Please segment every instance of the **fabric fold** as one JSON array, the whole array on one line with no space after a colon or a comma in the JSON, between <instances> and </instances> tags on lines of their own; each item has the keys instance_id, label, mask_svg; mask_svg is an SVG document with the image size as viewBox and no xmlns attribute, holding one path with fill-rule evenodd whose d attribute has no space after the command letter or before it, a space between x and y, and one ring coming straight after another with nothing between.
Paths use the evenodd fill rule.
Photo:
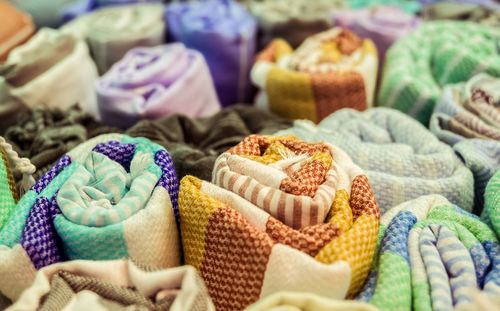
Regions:
<instances>
[{"instance_id":1,"label":"fabric fold","mask_svg":"<svg viewBox=\"0 0 500 311\"><path fill-rule=\"evenodd\" d=\"M379 5L390 5L399 7L409 13L414 14L419 11L421 7L421 3L419 1L407 0L347 0L348 6L351 8L357 9L374 6Z\"/></svg>"},{"instance_id":2,"label":"fabric fold","mask_svg":"<svg viewBox=\"0 0 500 311\"><path fill-rule=\"evenodd\" d=\"M479 3L476 4L472 3L461 3L449 1L444 1L440 2L434 3L428 5L423 8L420 14L424 20L434 20L445 19L471 21L492 27L500 27L500 4L498 4L496 9L483 6Z\"/></svg>"},{"instance_id":3,"label":"fabric fold","mask_svg":"<svg viewBox=\"0 0 500 311\"><path fill-rule=\"evenodd\" d=\"M484 197L484 209L481 216L495 231L498 238L500 239L500 170L498 170L491 178L488 183L485 190Z\"/></svg>"},{"instance_id":4,"label":"fabric fold","mask_svg":"<svg viewBox=\"0 0 500 311\"><path fill-rule=\"evenodd\" d=\"M28 40L35 30L33 22L30 16L23 12L18 10L7 2L2 0L0 3L0 18L2 21L2 27L0 30L0 62L5 60L12 49Z\"/></svg>"}]
</instances>

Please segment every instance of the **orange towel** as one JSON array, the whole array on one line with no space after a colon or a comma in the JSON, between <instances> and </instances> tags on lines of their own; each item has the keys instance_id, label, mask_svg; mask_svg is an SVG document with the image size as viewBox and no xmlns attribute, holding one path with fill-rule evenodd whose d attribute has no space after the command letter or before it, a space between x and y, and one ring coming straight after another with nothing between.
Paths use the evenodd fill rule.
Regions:
<instances>
[{"instance_id":1,"label":"orange towel","mask_svg":"<svg viewBox=\"0 0 500 311\"><path fill-rule=\"evenodd\" d=\"M4 61L11 50L17 46L25 42L34 32L35 28L31 16L17 9L5 1L0 0L0 21L2 21L2 27L0 27L0 61Z\"/></svg>"}]
</instances>

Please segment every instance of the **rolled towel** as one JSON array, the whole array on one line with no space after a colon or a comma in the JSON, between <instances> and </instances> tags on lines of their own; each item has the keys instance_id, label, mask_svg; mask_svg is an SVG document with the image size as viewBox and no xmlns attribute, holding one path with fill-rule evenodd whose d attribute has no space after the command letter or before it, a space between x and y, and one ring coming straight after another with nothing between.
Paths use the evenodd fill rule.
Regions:
<instances>
[{"instance_id":1,"label":"rolled towel","mask_svg":"<svg viewBox=\"0 0 500 311\"><path fill-rule=\"evenodd\" d=\"M18 10L7 2L3 0L0 0L0 20L2 20L2 26L0 30L0 62L5 60L12 49L28 40L33 33L35 29L32 19L28 14Z\"/></svg>"},{"instance_id":2,"label":"rolled towel","mask_svg":"<svg viewBox=\"0 0 500 311\"><path fill-rule=\"evenodd\" d=\"M347 0L349 7L355 9L362 8L379 5L390 5L399 7L409 13L413 14L419 11L422 5L417 1L411 0Z\"/></svg>"},{"instance_id":3,"label":"rolled towel","mask_svg":"<svg viewBox=\"0 0 500 311\"><path fill-rule=\"evenodd\" d=\"M295 121L293 128L277 132L276 135L293 134L306 141L323 141L341 146L354 162L365 171L380 209L384 213L399 204L422 195L431 194L441 194L454 203L468 211L472 210L474 194L473 177L470 171L460 160L451 148L440 141L423 126L413 119L396 110L384 108L374 108L361 113L350 109L344 109L333 114L324 120L317 126L308 121Z\"/></svg>"},{"instance_id":4,"label":"rolled towel","mask_svg":"<svg viewBox=\"0 0 500 311\"><path fill-rule=\"evenodd\" d=\"M75 104L79 105L84 111L94 113L97 109L94 84L97 79L97 70L89 55L88 49L85 43L59 31L45 28L40 30L26 43L14 49L10 54L6 62L0 65L0 116L2 120L0 127L0 133L8 126L14 123L18 114L42 104L52 107L57 107L64 110Z\"/></svg>"},{"instance_id":5,"label":"rolled towel","mask_svg":"<svg viewBox=\"0 0 500 311\"><path fill-rule=\"evenodd\" d=\"M500 238L500 175L500 170L498 170L492 177L489 181L485 190L484 197L485 201L484 208L482 215L481 215L484 220L491 225L491 226L495 231L498 238Z\"/></svg>"},{"instance_id":6,"label":"rolled towel","mask_svg":"<svg viewBox=\"0 0 500 311\"><path fill-rule=\"evenodd\" d=\"M257 20L261 35L259 39L259 45L260 49L265 48L274 38L281 38L288 42L293 48L297 47L308 37L320 32L327 30L332 27L332 23L329 13L335 10L345 8L344 0L317 0L313 1L303 0L252 0L245 3L249 11Z\"/></svg>"},{"instance_id":7,"label":"rolled towel","mask_svg":"<svg viewBox=\"0 0 500 311\"><path fill-rule=\"evenodd\" d=\"M241 5L231 0L208 0L210 1L175 3L166 6L165 16L170 37L175 41L179 41L185 44L188 48L197 50L202 53L206 60L213 78L219 99L223 106L249 102L252 94L252 90L249 80L249 74L256 51L256 36L257 28L255 20L251 17Z\"/></svg>"},{"instance_id":8,"label":"rolled towel","mask_svg":"<svg viewBox=\"0 0 500 311\"><path fill-rule=\"evenodd\" d=\"M163 43L165 35L165 25L163 19L163 7L159 4L137 4L135 5L129 5L103 8L84 15L63 26L61 30L78 38L86 40L91 52L93 58L100 74L105 73L112 65L118 61L131 49L135 47L155 46Z\"/></svg>"},{"instance_id":9,"label":"rolled towel","mask_svg":"<svg viewBox=\"0 0 500 311\"><path fill-rule=\"evenodd\" d=\"M359 110L364 110L372 106L377 74L377 54L376 49L372 41L367 39L363 40L352 33L341 28L334 28L307 38L295 51L284 41L280 39L275 40L263 51L259 54L251 72L252 82L262 90L256 99L256 105L290 119L308 119L314 122L318 122L333 112L342 108L349 107Z\"/></svg>"},{"instance_id":10,"label":"rolled towel","mask_svg":"<svg viewBox=\"0 0 500 311\"><path fill-rule=\"evenodd\" d=\"M394 44L388 51L380 89L378 95L378 105L392 107L408 114L427 126L435 104L439 97L443 86L468 80L477 73L485 72L496 77L500 77L500 52L498 48L498 40L500 40L500 29L492 28L470 22L452 21L436 21L426 23Z\"/></svg>"},{"instance_id":11,"label":"rolled towel","mask_svg":"<svg viewBox=\"0 0 500 311\"><path fill-rule=\"evenodd\" d=\"M174 311L195 310L203 310L210 311L215 310L204 284L193 267L185 266L162 270L138 265L129 260L101 261L91 261L79 260L50 265L38 271L33 284L25 290L17 302L6 310L12 311L21 310L81 310L82 305L91 310L166 310Z\"/></svg>"},{"instance_id":12,"label":"rolled towel","mask_svg":"<svg viewBox=\"0 0 500 311\"><path fill-rule=\"evenodd\" d=\"M271 136L251 135L219 157L214 167L213 184L188 175L181 180L179 200L181 231L185 262L197 268L206 284L217 310L240 310L260 299L278 291L308 292L333 299L341 299L355 295L365 280L375 250L378 228L379 211L368 181L361 171L342 150L331 145L320 143L314 144L301 141L292 136Z\"/></svg>"},{"instance_id":13,"label":"rolled towel","mask_svg":"<svg viewBox=\"0 0 500 311\"><path fill-rule=\"evenodd\" d=\"M472 303L472 296L479 290L498 297L500 290L500 247L499 242L492 229L477 217L448 202L444 197L437 195L429 195L401 204L381 217L379 249L370 275L358 300L368 301L383 310L452 310L466 307Z\"/></svg>"},{"instance_id":14,"label":"rolled towel","mask_svg":"<svg viewBox=\"0 0 500 311\"><path fill-rule=\"evenodd\" d=\"M0 234L0 292L12 300L17 300L23 289L30 285L38 269L61 261L78 259L101 260L129 258L140 264L164 268L180 265L180 248L175 216L177 210L178 182L170 156L166 150L144 138L134 138L118 134L98 136L76 147L62 157L22 198Z\"/></svg>"},{"instance_id":15,"label":"rolled towel","mask_svg":"<svg viewBox=\"0 0 500 311\"><path fill-rule=\"evenodd\" d=\"M208 68L202 55L197 51L185 48L181 42L167 45L153 47L135 48L128 52L123 59L118 62L98 81L96 89L98 98L99 113L103 123L123 128L128 128L144 118L149 119L158 119L168 114L175 113L181 113L190 117L200 117L212 115L220 110L220 106Z\"/></svg>"},{"instance_id":16,"label":"rolled towel","mask_svg":"<svg viewBox=\"0 0 500 311\"><path fill-rule=\"evenodd\" d=\"M420 13L420 14L424 20L433 20L446 19L472 21L492 27L500 27L500 4L497 4L496 9L494 8L483 6L479 4L465 3L446 1L438 2L425 6Z\"/></svg>"},{"instance_id":17,"label":"rolled towel","mask_svg":"<svg viewBox=\"0 0 500 311\"><path fill-rule=\"evenodd\" d=\"M484 202L484 191L487 184L490 179L500 167L500 78L495 78L485 74L478 74L466 83L462 83L445 87L441 96L437 102L430 120L430 130L441 140L450 145L461 158L474 175L475 201L474 214L480 215Z\"/></svg>"}]
</instances>

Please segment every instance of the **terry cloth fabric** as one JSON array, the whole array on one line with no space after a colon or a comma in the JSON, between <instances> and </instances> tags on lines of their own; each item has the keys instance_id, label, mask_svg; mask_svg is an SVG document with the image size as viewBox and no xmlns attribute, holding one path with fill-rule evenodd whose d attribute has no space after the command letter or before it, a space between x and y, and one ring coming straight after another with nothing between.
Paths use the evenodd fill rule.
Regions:
<instances>
[{"instance_id":1,"label":"terry cloth fabric","mask_svg":"<svg viewBox=\"0 0 500 311\"><path fill-rule=\"evenodd\" d=\"M100 74L105 73L112 65L118 61L131 49L135 47L155 46L163 43L165 35L165 25L163 19L163 7L159 4L136 4L103 8L84 15L63 26L61 30L78 38L86 40L91 52L93 58Z\"/></svg>"},{"instance_id":2,"label":"terry cloth fabric","mask_svg":"<svg viewBox=\"0 0 500 311\"><path fill-rule=\"evenodd\" d=\"M377 311L377 308L367 303L353 301L337 300L330 299L309 293L293 292L278 292L261 300L247 308L246 311Z\"/></svg>"},{"instance_id":3,"label":"terry cloth fabric","mask_svg":"<svg viewBox=\"0 0 500 311\"><path fill-rule=\"evenodd\" d=\"M308 119L314 122L318 122L333 112L342 108L349 107L359 110L364 110L372 106L377 74L377 51L372 41L367 39L362 40L349 31L336 27L308 38L295 51L284 41L280 39L275 40L264 50L259 54L251 73L253 83L262 90L256 99L256 105L290 119Z\"/></svg>"},{"instance_id":4,"label":"terry cloth fabric","mask_svg":"<svg viewBox=\"0 0 500 311\"><path fill-rule=\"evenodd\" d=\"M12 50L6 62L0 65L0 111L2 120L1 131L14 122L18 114L41 104L62 109L66 109L77 103L86 111L93 112L97 109L94 84L97 79L97 71L89 55L88 48L84 42L76 40L70 36L56 30L45 28L40 30L26 43Z\"/></svg>"},{"instance_id":5,"label":"terry cloth fabric","mask_svg":"<svg viewBox=\"0 0 500 311\"><path fill-rule=\"evenodd\" d=\"M249 74L256 51L256 37L257 27L256 22L240 4L230 0L208 0L210 1L175 3L166 6L165 16L169 29L169 35L172 40L184 43L188 48L198 50L205 57L212 75L220 102L224 106L249 102L252 94L252 89L249 80Z\"/></svg>"},{"instance_id":6,"label":"terry cloth fabric","mask_svg":"<svg viewBox=\"0 0 500 311\"><path fill-rule=\"evenodd\" d=\"M444 85L467 81L476 74L484 72L494 76L500 76L500 52L498 48L500 37L500 29L496 29L470 22L452 21L435 21L426 23L394 44L388 51L378 98L379 105L392 107L408 114L424 124L427 125L435 104L441 93L441 89Z\"/></svg>"},{"instance_id":7,"label":"terry cloth fabric","mask_svg":"<svg viewBox=\"0 0 500 311\"><path fill-rule=\"evenodd\" d=\"M5 60L12 49L26 41L34 33L34 25L30 16L18 10L7 2L2 0L0 2L0 20L2 20L2 26L0 30L0 62Z\"/></svg>"},{"instance_id":8,"label":"terry cloth fabric","mask_svg":"<svg viewBox=\"0 0 500 311\"><path fill-rule=\"evenodd\" d=\"M212 172L215 161L220 154L242 141L247 136L251 134L271 134L275 132L292 126L292 122L251 106L239 104L224 109L211 117L197 118L192 118L182 115L171 115L156 121L142 121L127 131L126 134L135 137L145 137L167 149L172 157L179 179L187 175L192 175L204 180L211 180Z\"/></svg>"},{"instance_id":9,"label":"terry cloth fabric","mask_svg":"<svg viewBox=\"0 0 500 311\"><path fill-rule=\"evenodd\" d=\"M221 109L207 65L202 55L197 51L185 48L181 42L167 45L152 47L136 48L128 52L123 59L118 62L98 81L96 89L98 98L99 113L103 123L124 128L128 128L142 119L157 119L172 113L181 113L191 117L199 117L212 115Z\"/></svg>"},{"instance_id":10,"label":"terry cloth fabric","mask_svg":"<svg viewBox=\"0 0 500 311\"><path fill-rule=\"evenodd\" d=\"M484 190L489 180L500 167L500 79L483 74L478 74L466 83L462 83L445 87L441 96L436 105L430 121L430 130L441 140L450 145L461 158L474 175L475 189L475 206L474 213L479 215L483 207Z\"/></svg>"},{"instance_id":11,"label":"terry cloth fabric","mask_svg":"<svg viewBox=\"0 0 500 311\"><path fill-rule=\"evenodd\" d=\"M489 223L494 230L500 239L500 170L498 170L492 177L488 183L485 192L484 197L485 201L484 208L482 215L481 215L485 222Z\"/></svg>"},{"instance_id":12,"label":"terry cloth fabric","mask_svg":"<svg viewBox=\"0 0 500 311\"><path fill-rule=\"evenodd\" d=\"M213 184L188 175L182 179L179 197L180 223L185 262L198 269L218 310L240 310L262 298L278 291L293 291L314 293L328 298L337 299L353 296L364 282L374 254L378 228L379 211L366 177L341 149L322 143L314 144L303 142L291 136L271 136L251 135L219 157L214 167Z\"/></svg>"},{"instance_id":13,"label":"terry cloth fabric","mask_svg":"<svg viewBox=\"0 0 500 311\"><path fill-rule=\"evenodd\" d=\"M476 4L459 3L448 1L444 1L431 4L423 8L420 14L424 20L431 20L446 19L472 21L492 27L500 27L500 3L496 10Z\"/></svg>"},{"instance_id":14,"label":"terry cloth fabric","mask_svg":"<svg viewBox=\"0 0 500 311\"><path fill-rule=\"evenodd\" d=\"M451 310L464 307L472 302L472 295L478 290L497 296L500 294L500 247L499 242L492 229L477 217L448 202L444 197L437 195L429 195L407 202L392 209L381 217L379 248L369 277L358 299L364 301L368 301L383 310Z\"/></svg>"},{"instance_id":15,"label":"terry cloth fabric","mask_svg":"<svg viewBox=\"0 0 500 311\"><path fill-rule=\"evenodd\" d=\"M385 108L374 108L361 113L350 109L346 109L336 112L325 119L317 126L308 121L295 121L293 128L277 132L276 135L293 134L306 141L322 141L341 146L346 153L353 159L354 163L364 170L374 192L377 202L382 213L401 203L420 196L430 194L441 194L454 203L468 211L472 210L474 194L473 177L470 171L461 161L454 152L452 148L441 142L423 126L413 119L398 111Z\"/></svg>"},{"instance_id":16,"label":"terry cloth fabric","mask_svg":"<svg viewBox=\"0 0 500 311\"><path fill-rule=\"evenodd\" d=\"M348 5L350 8L357 9L374 6L381 5L388 5L400 7L402 9L411 14L413 14L420 10L421 5L418 1L410 0L347 0Z\"/></svg>"},{"instance_id":17,"label":"terry cloth fabric","mask_svg":"<svg viewBox=\"0 0 500 311\"><path fill-rule=\"evenodd\" d=\"M326 30L332 27L331 19L329 13L337 9L346 8L343 0L317 0L313 1L303 0L265 0L263 1L255 0L245 2L249 11L256 19L258 23L260 33L259 44L260 49L265 48L274 38L281 38L288 42L294 48L298 47L307 37Z\"/></svg>"},{"instance_id":18,"label":"terry cloth fabric","mask_svg":"<svg viewBox=\"0 0 500 311\"><path fill-rule=\"evenodd\" d=\"M96 137L76 147L62 157L22 198L0 234L0 292L15 301L23 289L32 282L36 270L57 262L77 259L102 260L129 258L141 264L162 268L176 266L180 264L180 246L175 216L177 209L178 182L170 156L166 150L144 138L134 138L118 134L110 134Z\"/></svg>"},{"instance_id":19,"label":"terry cloth fabric","mask_svg":"<svg viewBox=\"0 0 500 311\"><path fill-rule=\"evenodd\" d=\"M18 301L7 310L11 311L46 310L82 310L82 306L88 310L167 310L174 311L197 310L215 310L204 284L194 268L190 266L185 266L161 270L151 269L147 267L141 267L128 260L106 261L90 261L78 260L47 266L39 271L30 287L25 290Z\"/></svg>"}]
</instances>

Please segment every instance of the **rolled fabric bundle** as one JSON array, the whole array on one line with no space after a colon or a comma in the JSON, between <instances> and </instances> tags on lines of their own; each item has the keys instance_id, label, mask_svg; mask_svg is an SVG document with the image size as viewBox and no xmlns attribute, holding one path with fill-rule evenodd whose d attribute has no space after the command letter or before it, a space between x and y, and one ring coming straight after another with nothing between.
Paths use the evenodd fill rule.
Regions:
<instances>
[{"instance_id":1,"label":"rolled fabric bundle","mask_svg":"<svg viewBox=\"0 0 500 311\"><path fill-rule=\"evenodd\" d=\"M380 89L378 93L378 104L400 110L408 114L427 126L434 107L445 85L454 83L465 82L478 73L484 72L497 77L500 77L500 52L498 48L498 40L500 40L500 30L470 22L452 21L433 21L424 24L414 31L395 43L388 51Z\"/></svg>"},{"instance_id":2,"label":"rolled fabric bundle","mask_svg":"<svg viewBox=\"0 0 500 311\"><path fill-rule=\"evenodd\" d=\"M64 32L85 40L89 47L93 58L100 74L105 73L112 65L118 61L130 50L135 47L157 46L163 43L165 35L165 24L163 20L163 7L159 4L145 4L127 5L110 7L106 7L81 16L65 25L60 29Z\"/></svg>"},{"instance_id":3,"label":"rolled fabric bundle","mask_svg":"<svg viewBox=\"0 0 500 311\"><path fill-rule=\"evenodd\" d=\"M172 40L184 43L188 48L198 50L205 57L215 84L216 90L220 101L223 106L249 102L252 95L252 90L249 80L249 74L256 51L256 40L257 26L256 22L241 5L231 0L208 0L210 1L175 3L167 4L165 12L165 18L168 25L169 36Z\"/></svg>"},{"instance_id":4,"label":"rolled fabric bundle","mask_svg":"<svg viewBox=\"0 0 500 311\"><path fill-rule=\"evenodd\" d=\"M491 227L495 230L497 237L500 237L500 180L500 170L498 170L492 177L489 181L485 190L484 197L484 209L482 215L481 215L484 220L491 225Z\"/></svg>"},{"instance_id":5,"label":"rolled fabric bundle","mask_svg":"<svg viewBox=\"0 0 500 311\"><path fill-rule=\"evenodd\" d=\"M486 74L478 74L466 83L446 86L434 109L430 122L429 128L439 139L450 145L461 158L474 175L475 201L474 213L479 215L483 207L485 187L490 179L500 167L500 79L492 77Z\"/></svg>"},{"instance_id":6,"label":"rolled fabric bundle","mask_svg":"<svg viewBox=\"0 0 500 311\"><path fill-rule=\"evenodd\" d=\"M31 284L37 270L57 262L76 259L103 260L129 258L138 263L159 268L178 266L180 262L180 247L175 215L177 211L178 182L170 156L166 150L144 138L134 138L118 134L109 134L96 137L76 147L62 157L22 198L0 234L0 292L13 301L17 300L22 291Z\"/></svg>"},{"instance_id":7,"label":"rolled fabric bundle","mask_svg":"<svg viewBox=\"0 0 500 311\"><path fill-rule=\"evenodd\" d=\"M0 0L0 18L2 21L2 27L0 30L0 62L5 60L12 49L28 40L33 33L35 29L32 19L29 15L18 10L7 2L3 0Z\"/></svg>"},{"instance_id":8,"label":"rolled fabric bundle","mask_svg":"<svg viewBox=\"0 0 500 311\"><path fill-rule=\"evenodd\" d=\"M444 1L431 4L424 7L420 13L420 14L424 20L433 20L446 19L470 21L480 23L492 27L500 27L500 3L496 9L483 6L478 4L453 2L449 1Z\"/></svg>"},{"instance_id":9,"label":"rolled fabric bundle","mask_svg":"<svg viewBox=\"0 0 500 311\"><path fill-rule=\"evenodd\" d=\"M284 41L280 39L274 40L264 51L260 52L251 72L252 82L262 90L256 99L256 105L290 119L308 119L314 122L318 122L336 110L347 107L353 108L357 110L364 110L372 106L377 74L377 51L372 41L368 39L362 40L350 31L337 27L307 38L295 51Z\"/></svg>"},{"instance_id":10,"label":"rolled fabric bundle","mask_svg":"<svg viewBox=\"0 0 500 311\"><path fill-rule=\"evenodd\" d=\"M25 290L19 299L7 310L11 311L22 310L81 310L81 306L94 310L168 310L173 311L196 310L215 310L204 284L195 269L189 266L184 266L162 270L139 266L129 260L101 261L91 261L80 260L50 265L38 271L33 284Z\"/></svg>"},{"instance_id":11,"label":"rolled fabric bundle","mask_svg":"<svg viewBox=\"0 0 500 311\"><path fill-rule=\"evenodd\" d=\"M185 263L197 268L205 282L217 310L240 310L260 299L278 291L308 292L333 299L341 299L355 295L365 280L374 254L377 237L379 212L375 199L365 176L343 151L331 145L320 143L315 144L303 142L292 136L271 136L251 135L219 157L214 167L213 184L188 175L181 180L179 199L181 232Z\"/></svg>"},{"instance_id":12,"label":"rolled fabric bundle","mask_svg":"<svg viewBox=\"0 0 500 311\"><path fill-rule=\"evenodd\" d=\"M292 126L292 122L249 105L239 104L224 109L213 116L201 118L190 118L184 115L170 115L155 121L144 120L127 130L126 134L135 137L145 137L167 149L172 157L179 180L188 174L204 180L211 180L212 172L215 161L220 154L242 141L245 137L251 134L271 134L275 132Z\"/></svg>"},{"instance_id":13,"label":"rolled fabric bundle","mask_svg":"<svg viewBox=\"0 0 500 311\"><path fill-rule=\"evenodd\" d=\"M351 109L344 109L331 115L316 126L312 122L304 120L295 122L293 127L274 134L279 135L292 134L304 140L313 142L322 141L341 146L346 153L352 158L353 162L365 171L382 214L399 204L422 195L433 194L441 194L453 203L459 205L468 211L472 210L474 196L473 177L470 171L455 154L452 148L441 142L430 132L426 128L410 117L398 111L385 108L374 108L361 113Z\"/></svg>"},{"instance_id":14,"label":"rolled fabric bundle","mask_svg":"<svg viewBox=\"0 0 500 311\"><path fill-rule=\"evenodd\" d=\"M75 104L79 104L85 112L94 113L97 109L94 84L97 79L97 70L89 55L88 49L85 43L59 31L45 28L40 30L26 43L14 49L10 54L6 62L0 65L0 110L2 121L0 132L15 121L18 114L42 104L52 107L57 107L64 110Z\"/></svg>"},{"instance_id":15,"label":"rolled fabric bundle","mask_svg":"<svg viewBox=\"0 0 500 311\"><path fill-rule=\"evenodd\" d=\"M410 0L347 0L349 7L355 9L379 5L390 5L399 7L409 13L413 14L420 10L421 5L418 1Z\"/></svg>"},{"instance_id":16,"label":"rolled fabric bundle","mask_svg":"<svg viewBox=\"0 0 500 311\"><path fill-rule=\"evenodd\" d=\"M265 0L263 1L255 0L245 2L250 13L256 18L261 34L259 40L259 45L260 49L265 48L274 38L281 38L288 42L293 48L297 47L308 37L320 32L325 31L332 27L332 22L329 15L332 11L346 7L344 1L340 0L318 0L314 1L302 0Z\"/></svg>"},{"instance_id":17,"label":"rolled fabric bundle","mask_svg":"<svg viewBox=\"0 0 500 311\"><path fill-rule=\"evenodd\" d=\"M430 195L400 204L381 217L379 248L370 275L358 300L368 301L383 310L448 310L464 308L473 303L472 296L479 290L486 294L498 296L500 292L500 247L499 242L492 229L477 217L448 202L444 197L437 195Z\"/></svg>"},{"instance_id":18,"label":"rolled fabric bundle","mask_svg":"<svg viewBox=\"0 0 500 311\"><path fill-rule=\"evenodd\" d=\"M175 113L181 113L191 117L198 117L209 116L219 111L220 106L209 70L203 56L197 51L185 48L181 42L167 45L132 49L102 77L98 81L96 88L100 118L104 123L122 128L128 128L142 119L158 119L168 114Z\"/></svg>"}]
</instances>

